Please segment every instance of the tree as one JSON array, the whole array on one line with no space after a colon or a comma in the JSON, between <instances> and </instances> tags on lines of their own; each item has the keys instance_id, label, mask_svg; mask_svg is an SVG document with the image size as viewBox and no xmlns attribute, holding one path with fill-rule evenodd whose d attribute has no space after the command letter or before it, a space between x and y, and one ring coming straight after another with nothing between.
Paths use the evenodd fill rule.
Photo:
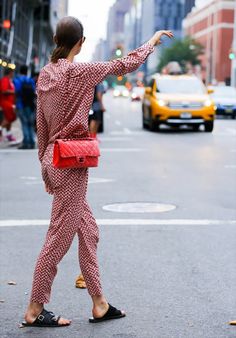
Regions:
<instances>
[{"instance_id":1,"label":"tree","mask_svg":"<svg viewBox=\"0 0 236 338\"><path fill-rule=\"evenodd\" d=\"M160 72L164 66L166 66L169 62L174 61L178 62L185 72L186 68L187 63L191 63L192 65L196 65L201 63L201 62L198 57L204 53L204 47L199 43L197 41L190 37L186 37L182 40L178 40L173 43L171 47L164 49L162 54L160 60L158 67L158 71Z\"/></svg>"}]
</instances>

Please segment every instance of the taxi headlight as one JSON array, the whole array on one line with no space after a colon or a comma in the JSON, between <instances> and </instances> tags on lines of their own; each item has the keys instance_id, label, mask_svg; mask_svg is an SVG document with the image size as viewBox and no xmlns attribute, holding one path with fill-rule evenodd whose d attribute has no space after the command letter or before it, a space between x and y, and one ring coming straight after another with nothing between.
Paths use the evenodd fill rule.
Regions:
<instances>
[{"instance_id":1,"label":"taxi headlight","mask_svg":"<svg viewBox=\"0 0 236 338\"><path fill-rule=\"evenodd\" d=\"M114 90L113 94L115 95L113 96L119 96L120 94L121 93L117 90Z\"/></svg>"},{"instance_id":2,"label":"taxi headlight","mask_svg":"<svg viewBox=\"0 0 236 338\"><path fill-rule=\"evenodd\" d=\"M206 100L204 103L205 107L210 107L212 105L212 101L210 100Z\"/></svg>"},{"instance_id":3,"label":"taxi headlight","mask_svg":"<svg viewBox=\"0 0 236 338\"><path fill-rule=\"evenodd\" d=\"M157 101L159 106L163 107L167 105L167 102L163 101L165 100L160 99Z\"/></svg>"}]
</instances>

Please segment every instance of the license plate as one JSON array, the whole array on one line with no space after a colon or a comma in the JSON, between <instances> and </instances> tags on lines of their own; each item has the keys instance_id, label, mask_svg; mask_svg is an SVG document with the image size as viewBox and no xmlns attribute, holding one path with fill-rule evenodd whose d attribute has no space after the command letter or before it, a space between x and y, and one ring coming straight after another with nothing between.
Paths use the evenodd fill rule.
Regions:
<instances>
[{"instance_id":1,"label":"license plate","mask_svg":"<svg viewBox=\"0 0 236 338\"><path fill-rule=\"evenodd\" d=\"M188 112L185 112L181 113L180 117L183 119L188 119L192 118L192 114Z\"/></svg>"},{"instance_id":2,"label":"license plate","mask_svg":"<svg viewBox=\"0 0 236 338\"><path fill-rule=\"evenodd\" d=\"M228 113L232 113L234 111L231 109L226 109L225 112Z\"/></svg>"}]
</instances>

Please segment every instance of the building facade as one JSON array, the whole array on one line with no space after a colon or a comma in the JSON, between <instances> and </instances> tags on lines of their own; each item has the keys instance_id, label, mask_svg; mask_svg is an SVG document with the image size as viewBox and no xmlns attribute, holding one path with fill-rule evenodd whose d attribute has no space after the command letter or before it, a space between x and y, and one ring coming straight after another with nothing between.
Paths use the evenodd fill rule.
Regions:
<instances>
[{"instance_id":1,"label":"building facade","mask_svg":"<svg viewBox=\"0 0 236 338\"><path fill-rule=\"evenodd\" d=\"M234 57L231 61L231 85L235 87L236 87L236 2L235 0L234 17L234 27L233 36L232 47L231 51L233 52Z\"/></svg>"},{"instance_id":2,"label":"building facade","mask_svg":"<svg viewBox=\"0 0 236 338\"><path fill-rule=\"evenodd\" d=\"M185 0L168 0L164 1L160 0L142 0L141 37L141 41L144 42L151 37L154 32L159 30L166 29L172 30L176 38L180 38L183 36L182 27L182 21L184 17L185 4ZM168 46L173 42L170 40L166 39L164 46L159 46L155 51L148 59L145 72L148 74L155 72L159 61L159 57L162 49Z\"/></svg>"},{"instance_id":3,"label":"building facade","mask_svg":"<svg viewBox=\"0 0 236 338\"><path fill-rule=\"evenodd\" d=\"M195 5L196 0L185 0L184 7L184 17L188 15L187 14L191 12L192 9Z\"/></svg>"},{"instance_id":4,"label":"building facade","mask_svg":"<svg viewBox=\"0 0 236 338\"><path fill-rule=\"evenodd\" d=\"M124 53L125 28L125 14L131 10L133 0L117 0L114 5L110 8L107 27L107 59L110 59L115 57L115 52L117 48L121 48L123 53Z\"/></svg>"},{"instance_id":5,"label":"building facade","mask_svg":"<svg viewBox=\"0 0 236 338\"><path fill-rule=\"evenodd\" d=\"M107 56L107 41L103 39L100 39L96 46L92 57L92 61L105 61Z\"/></svg>"},{"instance_id":6,"label":"building facade","mask_svg":"<svg viewBox=\"0 0 236 338\"><path fill-rule=\"evenodd\" d=\"M32 72L38 72L48 61L53 45L53 33L58 19L67 14L67 0L0 0L0 72L2 74L5 67L16 68L23 64L27 64L31 68ZM5 29L4 24L9 21L9 27Z\"/></svg>"},{"instance_id":7,"label":"building facade","mask_svg":"<svg viewBox=\"0 0 236 338\"><path fill-rule=\"evenodd\" d=\"M229 83L231 75L231 61L228 56L233 43L234 17L235 0L214 0L210 1L207 1L205 6L203 1L196 2L196 7L186 18L183 23L185 34L192 37L202 44L205 48L205 53L201 56L202 66L202 76L206 83L219 82L224 82Z\"/></svg>"},{"instance_id":8,"label":"building facade","mask_svg":"<svg viewBox=\"0 0 236 338\"><path fill-rule=\"evenodd\" d=\"M136 48L141 45L142 42L141 39L142 20L141 22L142 16L142 0L137 0L135 1L134 1L130 9L126 14L125 16L124 31L124 49L125 53Z\"/></svg>"}]
</instances>

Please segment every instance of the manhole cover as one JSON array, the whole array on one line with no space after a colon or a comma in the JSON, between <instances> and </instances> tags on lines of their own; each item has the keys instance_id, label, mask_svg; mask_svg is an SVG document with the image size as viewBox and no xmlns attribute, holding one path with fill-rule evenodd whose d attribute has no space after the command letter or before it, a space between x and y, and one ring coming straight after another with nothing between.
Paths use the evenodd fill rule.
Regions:
<instances>
[{"instance_id":1,"label":"manhole cover","mask_svg":"<svg viewBox=\"0 0 236 338\"><path fill-rule=\"evenodd\" d=\"M155 203L146 203L134 202L132 203L119 203L107 205L103 206L103 210L115 212L132 213L157 213L171 211L177 208L176 207L176 206L171 204Z\"/></svg>"}]
</instances>

